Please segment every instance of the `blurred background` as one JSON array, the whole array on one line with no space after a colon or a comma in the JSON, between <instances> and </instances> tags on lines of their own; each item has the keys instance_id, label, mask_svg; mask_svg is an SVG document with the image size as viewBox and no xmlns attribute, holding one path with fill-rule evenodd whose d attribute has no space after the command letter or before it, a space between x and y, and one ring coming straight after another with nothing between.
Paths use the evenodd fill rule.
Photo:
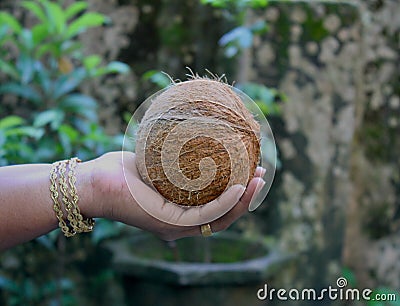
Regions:
<instances>
[{"instance_id":1,"label":"blurred background","mask_svg":"<svg viewBox=\"0 0 400 306\"><path fill-rule=\"evenodd\" d=\"M0 0L0 165L52 161L77 156L84 160L96 157L109 150L120 150L126 126L137 106L153 93L169 84L169 78L185 80L189 68L201 75L209 75L206 70L225 78L253 98L267 117L275 136L279 161L274 183L264 203L254 212L240 219L229 230L230 236L216 235L206 243L203 238L164 243L118 223L98 220L94 233L67 240L57 231L0 254L0 305L280 305L400 305L400 53L400 1L394 0L314 1L212 0L153 0L23 1ZM256 291L267 283L270 288L314 288L318 290L336 285L338 277L346 277L348 288L370 288L374 293L396 294L397 301L350 301L340 300L300 301L258 300ZM214 274L214 263L234 263L219 274ZM186 262L198 263L195 270L202 275L187 272ZM254 271L245 264L252 260L260 263ZM172 267L159 261L173 262ZM177 266L183 262L183 273Z\"/></svg>"}]
</instances>

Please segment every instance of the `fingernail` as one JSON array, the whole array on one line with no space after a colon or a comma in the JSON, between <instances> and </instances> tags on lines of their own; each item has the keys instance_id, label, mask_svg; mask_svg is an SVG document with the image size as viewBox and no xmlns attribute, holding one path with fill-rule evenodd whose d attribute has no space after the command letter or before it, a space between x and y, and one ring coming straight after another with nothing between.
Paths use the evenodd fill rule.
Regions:
<instances>
[{"instance_id":1,"label":"fingernail","mask_svg":"<svg viewBox=\"0 0 400 306\"><path fill-rule=\"evenodd\" d=\"M258 172L260 177L263 177L265 175L266 171L267 170L263 167L259 166L257 166L256 173Z\"/></svg>"},{"instance_id":2,"label":"fingernail","mask_svg":"<svg viewBox=\"0 0 400 306\"><path fill-rule=\"evenodd\" d=\"M249 205L248 209L249 211L253 211L262 203L257 201L257 197L261 190L265 185L266 182L265 181L261 179L257 185L254 193Z\"/></svg>"},{"instance_id":3,"label":"fingernail","mask_svg":"<svg viewBox=\"0 0 400 306\"><path fill-rule=\"evenodd\" d=\"M254 196L257 196L258 194L264 186L266 182L262 179L261 179L259 183L258 183L254 193Z\"/></svg>"},{"instance_id":4,"label":"fingernail","mask_svg":"<svg viewBox=\"0 0 400 306\"><path fill-rule=\"evenodd\" d=\"M267 170L266 169L262 167L262 168L261 172L262 170L261 174L262 178L264 176ZM264 184L265 184L265 183L264 182Z\"/></svg>"}]
</instances>

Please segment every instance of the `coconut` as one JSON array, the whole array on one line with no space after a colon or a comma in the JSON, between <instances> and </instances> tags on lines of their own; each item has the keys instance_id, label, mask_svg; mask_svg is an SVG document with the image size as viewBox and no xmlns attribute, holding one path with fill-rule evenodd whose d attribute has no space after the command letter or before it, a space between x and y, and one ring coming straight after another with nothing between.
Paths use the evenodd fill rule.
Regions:
<instances>
[{"instance_id":1,"label":"coconut","mask_svg":"<svg viewBox=\"0 0 400 306\"><path fill-rule=\"evenodd\" d=\"M260 126L243 104L239 96L229 85L218 80L201 78L195 78L188 81L174 84L154 97L139 125L136 140L137 168L144 181L155 188L164 198L173 203L186 206L199 206L210 202L215 199L231 186L237 184L246 185L253 176L259 160L260 150Z\"/></svg>"}]
</instances>

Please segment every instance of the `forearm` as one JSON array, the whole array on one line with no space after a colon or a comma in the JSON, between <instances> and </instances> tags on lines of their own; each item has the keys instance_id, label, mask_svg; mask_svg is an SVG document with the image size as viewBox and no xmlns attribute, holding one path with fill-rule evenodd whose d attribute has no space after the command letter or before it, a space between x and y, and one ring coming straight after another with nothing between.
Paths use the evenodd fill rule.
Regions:
<instances>
[{"instance_id":1,"label":"forearm","mask_svg":"<svg viewBox=\"0 0 400 306\"><path fill-rule=\"evenodd\" d=\"M33 164L29 165L8 166L0 168L0 250L8 248L20 243L33 239L54 230L58 225L58 221L55 214L49 188L50 184L49 176L51 164ZM77 180L76 184L77 192L80 198L78 204L84 217L96 217L96 211L93 206L92 197L93 196L91 175L92 171L92 162L78 164L77 171Z\"/></svg>"}]
</instances>

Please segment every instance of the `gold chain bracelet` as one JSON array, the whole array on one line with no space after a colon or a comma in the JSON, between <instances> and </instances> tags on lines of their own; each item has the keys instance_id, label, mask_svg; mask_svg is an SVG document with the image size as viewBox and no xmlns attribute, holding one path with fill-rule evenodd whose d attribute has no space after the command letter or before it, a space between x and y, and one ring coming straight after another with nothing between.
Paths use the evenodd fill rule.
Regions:
<instances>
[{"instance_id":1,"label":"gold chain bracelet","mask_svg":"<svg viewBox=\"0 0 400 306\"><path fill-rule=\"evenodd\" d=\"M75 185L76 181L75 170L77 162L81 162L77 157L71 159L70 163L70 167L68 175L68 180L70 188L70 195L72 199L71 204L72 209L71 213L74 217L75 223L73 223L73 226L76 232L89 232L93 230L94 224L94 220L90 218L84 220L77 203L79 199Z\"/></svg>"},{"instance_id":2,"label":"gold chain bracelet","mask_svg":"<svg viewBox=\"0 0 400 306\"><path fill-rule=\"evenodd\" d=\"M59 226L66 237L72 237L77 233L88 232L92 231L95 223L93 219L91 218L84 220L77 203L79 199L75 185L76 181L75 169L77 162L81 161L77 158L71 158L73 159L60 161L53 163L50 174L50 179L51 183L50 187L51 197L54 203L53 208L57 217ZM64 218L64 214L59 201L60 189L62 196L62 202L67 213L68 225ZM66 176L67 170L67 164L68 166L68 185ZM58 179L58 186L57 186L57 177Z\"/></svg>"},{"instance_id":3,"label":"gold chain bracelet","mask_svg":"<svg viewBox=\"0 0 400 306\"><path fill-rule=\"evenodd\" d=\"M56 214L56 216L59 222L58 223L59 227L66 237L71 237L75 235L76 233L70 230L63 218L63 212L60 204L58 198L59 198L59 194L56 179L57 181L58 174L57 176L58 169L60 165L63 162L59 161L61 162L56 162L52 164L50 175L51 186L50 187L51 197L53 201L53 208Z\"/></svg>"}]
</instances>

